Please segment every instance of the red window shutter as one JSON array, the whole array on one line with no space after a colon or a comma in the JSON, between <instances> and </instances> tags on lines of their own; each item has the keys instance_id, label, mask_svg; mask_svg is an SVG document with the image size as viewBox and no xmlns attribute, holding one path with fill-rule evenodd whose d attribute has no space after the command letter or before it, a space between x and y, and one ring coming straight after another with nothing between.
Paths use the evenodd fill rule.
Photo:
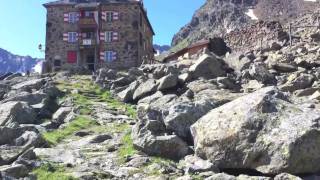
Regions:
<instances>
[{"instance_id":1,"label":"red window shutter","mask_svg":"<svg viewBox=\"0 0 320 180\"><path fill-rule=\"evenodd\" d=\"M67 62L73 64L71 63L76 63L77 61L77 52L75 51L68 51L67 56Z\"/></svg>"},{"instance_id":2,"label":"red window shutter","mask_svg":"<svg viewBox=\"0 0 320 180\"><path fill-rule=\"evenodd\" d=\"M112 32L112 41L118 41L119 39L119 33L117 32Z\"/></svg>"},{"instance_id":3,"label":"red window shutter","mask_svg":"<svg viewBox=\"0 0 320 180\"><path fill-rule=\"evenodd\" d=\"M64 22L69 22L69 13L64 13Z\"/></svg>"},{"instance_id":4,"label":"red window shutter","mask_svg":"<svg viewBox=\"0 0 320 180\"><path fill-rule=\"evenodd\" d=\"M119 12L112 12L112 16L113 18L111 19L115 20L119 20Z\"/></svg>"}]
</instances>

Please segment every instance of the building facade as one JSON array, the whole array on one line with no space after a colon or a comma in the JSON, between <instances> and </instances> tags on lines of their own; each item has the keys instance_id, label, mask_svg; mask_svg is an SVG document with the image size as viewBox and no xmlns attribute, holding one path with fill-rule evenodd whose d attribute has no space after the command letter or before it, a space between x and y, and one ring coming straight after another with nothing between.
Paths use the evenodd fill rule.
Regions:
<instances>
[{"instance_id":1,"label":"building facade","mask_svg":"<svg viewBox=\"0 0 320 180\"><path fill-rule=\"evenodd\" d=\"M51 71L56 71L73 68L79 66L84 67L92 71L102 67L106 67L116 69L126 69L150 62L154 58L153 41L154 32L148 18L142 2L137 0L60 0L44 4L44 6L47 10L46 41L45 58L49 65Z\"/></svg>"}]
</instances>

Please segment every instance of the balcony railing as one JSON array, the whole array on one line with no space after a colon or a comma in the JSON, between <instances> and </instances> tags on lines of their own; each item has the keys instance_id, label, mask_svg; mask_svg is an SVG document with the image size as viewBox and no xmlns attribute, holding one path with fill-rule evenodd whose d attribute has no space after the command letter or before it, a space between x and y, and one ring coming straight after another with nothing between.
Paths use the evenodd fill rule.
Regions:
<instances>
[{"instance_id":1,"label":"balcony railing","mask_svg":"<svg viewBox=\"0 0 320 180\"><path fill-rule=\"evenodd\" d=\"M97 23L96 23L95 19L90 17L91 18L86 17L84 18L80 18L78 23L79 27L97 27Z\"/></svg>"},{"instance_id":2,"label":"balcony railing","mask_svg":"<svg viewBox=\"0 0 320 180\"><path fill-rule=\"evenodd\" d=\"M80 39L80 45L83 46L92 46L96 45L96 40L94 39Z\"/></svg>"}]
</instances>

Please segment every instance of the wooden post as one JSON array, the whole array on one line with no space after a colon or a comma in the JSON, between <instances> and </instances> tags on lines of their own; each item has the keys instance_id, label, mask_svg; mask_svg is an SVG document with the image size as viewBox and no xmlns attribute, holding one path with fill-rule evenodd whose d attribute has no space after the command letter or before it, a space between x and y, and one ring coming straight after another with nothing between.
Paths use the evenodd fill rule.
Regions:
<instances>
[{"instance_id":1,"label":"wooden post","mask_svg":"<svg viewBox=\"0 0 320 180\"><path fill-rule=\"evenodd\" d=\"M289 27L289 38L290 46L292 46L292 26L290 22Z\"/></svg>"}]
</instances>

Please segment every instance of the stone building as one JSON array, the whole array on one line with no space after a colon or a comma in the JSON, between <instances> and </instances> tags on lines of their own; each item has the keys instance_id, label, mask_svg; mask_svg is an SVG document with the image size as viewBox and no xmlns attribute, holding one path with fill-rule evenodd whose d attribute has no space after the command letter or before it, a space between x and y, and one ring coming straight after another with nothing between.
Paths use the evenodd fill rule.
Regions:
<instances>
[{"instance_id":1,"label":"stone building","mask_svg":"<svg viewBox=\"0 0 320 180\"><path fill-rule=\"evenodd\" d=\"M63 69L68 69L79 66L87 68L92 71L101 67L107 67L117 69L126 69L146 63L153 60L154 56L153 43L153 38L154 32L147 16L147 13L143 6L143 2L138 0L61 0L43 4L47 10L46 39L46 53L45 57L48 62L50 71L57 71Z\"/></svg>"}]
</instances>

